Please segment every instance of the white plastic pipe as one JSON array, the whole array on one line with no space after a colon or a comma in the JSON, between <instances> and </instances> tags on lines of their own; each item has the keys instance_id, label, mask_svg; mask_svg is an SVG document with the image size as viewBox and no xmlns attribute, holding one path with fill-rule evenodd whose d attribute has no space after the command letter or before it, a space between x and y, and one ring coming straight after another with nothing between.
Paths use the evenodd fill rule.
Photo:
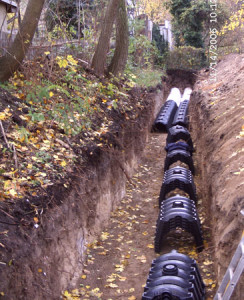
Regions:
<instances>
[{"instance_id":1,"label":"white plastic pipe","mask_svg":"<svg viewBox=\"0 0 244 300\"><path fill-rule=\"evenodd\" d=\"M172 100L176 102L176 103L178 107L181 101L181 94L179 89L175 87L173 88L172 88L168 97L166 101Z\"/></svg>"},{"instance_id":2,"label":"white plastic pipe","mask_svg":"<svg viewBox=\"0 0 244 300\"><path fill-rule=\"evenodd\" d=\"M181 101L188 100L189 102L191 94L192 93L192 89L190 88L185 88L183 95L181 99Z\"/></svg>"}]
</instances>

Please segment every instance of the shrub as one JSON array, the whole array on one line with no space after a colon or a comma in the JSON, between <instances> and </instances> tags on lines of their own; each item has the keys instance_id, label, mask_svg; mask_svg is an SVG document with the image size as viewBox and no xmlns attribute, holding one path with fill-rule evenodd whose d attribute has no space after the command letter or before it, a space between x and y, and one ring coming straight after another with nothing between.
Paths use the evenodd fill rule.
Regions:
<instances>
[{"instance_id":1,"label":"shrub","mask_svg":"<svg viewBox=\"0 0 244 300\"><path fill-rule=\"evenodd\" d=\"M190 46L182 46L184 47L179 47L174 49L173 51L168 54L168 58L166 64L167 69L180 69L193 70L202 68L205 64L206 61L205 56L204 50L201 48L197 48Z\"/></svg>"}]
</instances>

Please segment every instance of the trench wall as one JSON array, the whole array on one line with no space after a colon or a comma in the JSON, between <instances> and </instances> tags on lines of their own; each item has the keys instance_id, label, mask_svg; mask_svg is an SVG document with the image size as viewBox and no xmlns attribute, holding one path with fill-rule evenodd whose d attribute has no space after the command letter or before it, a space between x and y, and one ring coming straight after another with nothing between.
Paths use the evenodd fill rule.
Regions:
<instances>
[{"instance_id":1,"label":"trench wall","mask_svg":"<svg viewBox=\"0 0 244 300\"><path fill-rule=\"evenodd\" d=\"M212 236L212 244L208 245L214 253L215 259L215 269L219 286L233 255L240 241L244 224L244 218L239 211L243 208L244 200L243 194L244 190L240 172L239 171L243 161L242 151L243 145L241 139L237 138L239 131L239 121L241 118L241 111L239 105L233 106L233 98L227 98L227 101L220 101L214 105L209 94L202 91L195 91L190 102L191 130L193 140L196 145L196 149L195 158L197 162L201 184L198 188L198 192L202 194L203 201L211 226L209 230ZM231 299L240 300L244 292L244 278L242 276L234 294Z\"/></svg>"},{"instance_id":2,"label":"trench wall","mask_svg":"<svg viewBox=\"0 0 244 300\"><path fill-rule=\"evenodd\" d=\"M96 150L85 168L77 168L72 177L72 183L69 190L59 189L60 205L53 205L41 218L41 224L39 228L32 230L29 234L20 227L14 228L16 238L10 250L12 259L11 266L6 266L7 270L1 267L0 276L4 279L1 284L1 289L5 294L4 299L60 299L61 292L75 284L83 268L83 254L86 248L86 244L93 241L106 225L109 219L110 213L124 196L127 177L132 175L142 154L153 121L163 102L163 91L151 95L147 106L140 113L138 117L125 123L117 134L117 138L122 148L112 151ZM50 200L56 195L50 195Z\"/></svg>"}]
</instances>

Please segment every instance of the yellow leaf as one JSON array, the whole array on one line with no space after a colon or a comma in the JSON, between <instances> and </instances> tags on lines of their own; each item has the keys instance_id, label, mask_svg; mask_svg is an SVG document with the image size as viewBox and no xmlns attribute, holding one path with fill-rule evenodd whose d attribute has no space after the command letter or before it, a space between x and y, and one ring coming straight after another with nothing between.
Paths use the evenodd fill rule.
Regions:
<instances>
[{"instance_id":1,"label":"yellow leaf","mask_svg":"<svg viewBox=\"0 0 244 300\"><path fill-rule=\"evenodd\" d=\"M43 53L46 55L49 55L50 53L51 52L47 51Z\"/></svg>"},{"instance_id":2,"label":"yellow leaf","mask_svg":"<svg viewBox=\"0 0 244 300\"><path fill-rule=\"evenodd\" d=\"M67 59L70 64L73 65L77 65L78 63L78 61L73 58L72 55L67 55Z\"/></svg>"},{"instance_id":3,"label":"yellow leaf","mask_svg":"<svg viewBox=\"0 0 244 300\"><path fill-rule=\"evenodd\" d=\"M42 273L42 269L40 267L38 270L38 273Z\"/></svg>"},{"instance_id":4,"label":"yellow leaf","mask_svg":"<svg viewBox=\"0 0 244 300\"><path fill-rule=\"evenodd\" d=\"M151 249L155 248L154 247L154 245L152 244L148 244L147 247Z\"/></svg>"},{"instance_id":5,"label":"yellow leaf","mask_svg":"<svg viewBox=\"0 0 244 300\"><path fill-rule=\"evenodd\" d=\"M204 262L202 263L207 266L208 265L214 264L213 263L213 262L208 260L208 259Z\"/></svg>"},{"instance_id":6,"label":"yellow leaf","mask_svg":"<svg viewBox=\"0 0 244 300\"><path fill-rule=\"evenodd\" d=\"M0 292L0 295L3 296L5 295L4 292Z\"/></svg>"},{"instance_id":7,"label":"yellow leaf","mask_svg":"<svg viewBox=\"0 0 244 300\"><path fill-rule=\"evenodd\" d=\"M212 285L214 283L212 279L204 279L204 282L206 286Z\"/></svg>"},{"instance_id":8,"label":"yellow leaf","mask_svg":"<svg viewBox=\"0 0 244 300\"><path fill-rule=\"evenodd\" d=\"M126 281L127 278L125 277L121 277L120 276L119 281Z\"/></svg>"},{"instance_id":9,"label":"yellow leaf","mask_svg":"<svg viewBox=\"0 0 244 300\"><path fill-rule=\"evenodd\" d=\"M64 167L67 165L66 161L63 160L60 164L63 168Z\"/></svg>"},{"instance_id":10,"label":"yellow leaf","mask_svg":"<svg viewBox=\"0 0 244 300\"><path fill-rule=\"evenodd\" d=\"M128 297L128 300L135 300L137 298L135 296L132 296Z\"/></svg>"},{"instance_id":11,"label":"yellow leaf","mask_svg":"<svg viewBox=\"0 0 244 300\"><path fill-rule=\"evenodd\" d=\"M111 283L115 281L117 279L115 278L108 278L106 281Z\"/></svg>"},{"instance_id":12,"label":"yellow leaf","mask_svg":"<svg viewBox=\"0 0 244 300\"><path fill-rule=\"evenodd\" d=\"M51 97L55 94L51 91L49 93L50 98Z\"/></svg>"},{"instance_id":13,"label":"yellow leaf","mask_svg":"<svg viewBox=\"0 0 244 300\"><path fill-rule=\"evenodd\" d=\"M118 286L118 285L113 283L110 283L104 287L117 288Z\"/></svg>"},{"instance_id":14,"label":"yellow leaf","mask_svg":"<svg viewBox=\"0 0 244 300\"><path fill-rule=\"evenodd\" d=\"M9 192L10 195L14 197L18 194L17 193L14 189L10 189Z\"/></svg>"},{"instance_id":15,"label":"yellow leaf","mask_svg":"<svg viewBox=\"0 0 244 300\"><path fill-rule=\"evenodd\" d=\"M2 112L0 112L0 120L4 120L9 119L7 118L13 115L10 113L9 112L9 108L7 108Z\"/></svg>"},{"instance_id":16,"label":"yellow leaf","mask_svg":"<svg viewBox=\"0 0 244 300\"><path fill-rule=\"evenodd\" d=\"M143 264L144 263L148 260L146 260L146 256L144 255L136 257L136 259L140 260Z\"/></svg>"},{"instance_id":17,"label":"yellow leaf","mask_svg":"<svg viewBox=\"0 0 244 300\"><path fill-rule=\"evenodd\" d=\"M102 232L101 236L101 240L104 241L108 239L109 233L107 232Z\"/></svg>"},{"instance_id":18,"label":"yellow leaf","mask_svg":"<svg viewBox=\"0 0 244 300\"><path fill-rule=\"evenodd\" d=\"M68 61L65 59L63 59L59 57L57 57L58 62L57 62L60 68L66 68L68 65Z\"/></svg>"}]
</instances>

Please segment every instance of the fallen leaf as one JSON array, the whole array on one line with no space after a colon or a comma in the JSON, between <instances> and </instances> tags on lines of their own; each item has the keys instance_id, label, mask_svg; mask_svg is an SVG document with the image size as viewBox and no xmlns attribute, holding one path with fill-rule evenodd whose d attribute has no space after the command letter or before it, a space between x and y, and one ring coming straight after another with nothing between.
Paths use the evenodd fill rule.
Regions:
<instances>
[{"instance_id":1,"label":"fallen leaf","mask_svg":"<svg viewBox=\"0 0 244 300\"><path fill-rule=\"evenodd\" d=\"M110 283L104 287L117 288L118 286L118 285L113 283Z\"/></svg>"},{"instance_id":2,"label":"fallen leaf","mask_svg":"<svg viewBox=\"0 0 244 300\"><path fill-rule=\"evenodd\" d=\"M202 263L207 266L208 265L214 264L213 263L213 261L207 260L204 262Z\"/></svg>"},{"instance_id":3,"label":"fallen leaf","mask_svg":"<svg viewBox=\"0 0 244 300\"><path fill-rule=\"evenodd\" d=\"M38 218L36 217L33 218L33 219L36 224L39 222Z\"/></svg>"},{"instance_id":4,"label":"fallen leaf","mask_svg":"<svg viewBox=\"0 0 244 300\"><path fill-rule=\"evenodd\" d=\"M212 279L205 279L203 280L206 286L209 286L213 284L214 283Z\"/></svg>"},{"instance_id":5,"label":"fallen leaf","mask_svg":"<svg viewBox=\"0 0 244 300\"><path fill-rule=\"evenodd\" d=\"M101 237L100 237L102 241L104 241L108 239L109 233L107 232L102 232Z\"/></svg>"},{"instance_id":6,"label":"fallen leaf","mask_svg":"<svg viewBox=\"0 0 244 300\"><path fill-rule=\"evenodd\" d=\"M64 167L67 165L66 161L63 160L60 164L63 168Z\"/></svg>"}]
</instances>

